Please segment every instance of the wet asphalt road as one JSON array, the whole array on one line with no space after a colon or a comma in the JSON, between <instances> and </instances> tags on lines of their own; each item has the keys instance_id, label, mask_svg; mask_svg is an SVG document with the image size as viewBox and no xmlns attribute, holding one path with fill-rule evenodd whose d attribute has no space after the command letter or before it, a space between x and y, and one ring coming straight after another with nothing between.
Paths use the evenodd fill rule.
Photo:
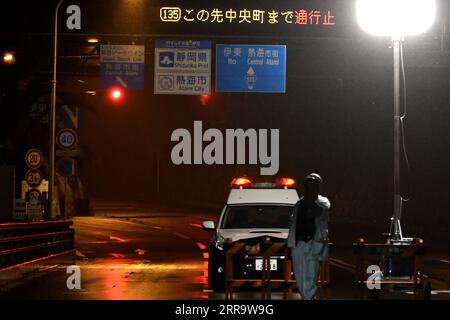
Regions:
<instances>
[{"instance_id":1,"label":"wet asphalt road","mask_svg":"<svg viewBox=\"0 0 450 320\"><path fill-rule=\"evenodd\" d=\"M206 220L217 220L219 213L207 213L199 211L190 212L162 209L156 210L142 205L104 202L96 204L96 217L77 217L73 219L76 232L76 242L77 256L76 260L49 266L48 270L37 278L28 281L0 296L0 299L111 299L224 299L224 293L210 291L207 284L208 248L211 234L201 229L201 221ZM352 299L356 296L353 288L354 272L354 265L351 247L337 244L332 252L331 267L331 299ZM432 299L450 299L450 256L433 253L426 262L427 273L434 276ZM66 285L67 278L66 267L72 264L78 265L81 270L81 290L69 290ZM235 294L235 299L260 299L260 290L242 290ZM390 298L410 299L411 295L407 292L384 295ZM281 293L274 292L272 299L282 299Z\"/></svg>"}]
</instances>

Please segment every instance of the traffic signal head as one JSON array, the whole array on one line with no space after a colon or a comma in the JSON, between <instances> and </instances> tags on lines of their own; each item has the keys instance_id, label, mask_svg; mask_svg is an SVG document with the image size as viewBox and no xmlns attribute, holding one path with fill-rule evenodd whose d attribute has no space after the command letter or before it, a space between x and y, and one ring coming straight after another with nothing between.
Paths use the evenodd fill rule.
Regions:
<instances>
[{"instance_id":1,"label":"traffic signal head","mask_svg":"<svg viewBox=\"0 0 450 320\"><path fill-rule=\"evenodd\" d=\"M211 96L207 94L204 94L200 95L200 101L202 105L206 105L210 97Z\"/></svg>"},{"instance_id":2,"label":"traffic signal head","mask_svg":"<svg viewBox=\"0 0 450 320\"><path fill-rule=\"evenodd\" d=\"M121 103L124 99L125 97L125 93L124 89L118 87L114 87L114 88L109 89L108 93L108 97L110 101L117 104L117 103Z\"/></svg>"}]
</instances>

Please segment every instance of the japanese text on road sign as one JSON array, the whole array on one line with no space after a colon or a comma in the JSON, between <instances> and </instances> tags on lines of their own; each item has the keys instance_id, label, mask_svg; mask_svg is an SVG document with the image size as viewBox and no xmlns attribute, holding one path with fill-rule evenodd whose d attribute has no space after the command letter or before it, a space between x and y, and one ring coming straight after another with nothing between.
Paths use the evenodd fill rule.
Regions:
<instances>
[{"instance_id":1,"label":"japanese text on road sign","mask_svg":"<svg viewBox=\"0 0 450 320\"><path fill-rule=\"evenodd\" d=\"M160 19L162 22L173 23L183 22L188 23L202 23L221 24L225 23L232 24L248 24L271 25L285 24L299 26L322 26L329 27L335 25L335 15L332 10L321 10L314 8L298 8L286 10L277 10L273 9L269 10L253 9L241 9L197 8L166 7L160 7Z\"/></svg>"},{"instance_id":2,"label":"japanese text on road sign","mask_svg":"<svg viewBox=\"0 0 450 320\"><path fill-rule=\"evenodd\" d=\"M102 88L110 88L116 86L133 89L144 89L145 50L145 46L137 45L101 45L100 54L100 62L101 82Z\"/></svg>"},{"instance_id":3,"label":"japanese text on road sign","mask_svg":"<svg viewBox=\"0 0 450 320\"><path fill-rule=\"evenodd\" d=\"M232 45L218 44L216 48L216 90L219 92L251 92L284 93L286 80L286 47L282 45Z\"/></svg>"},{"instance_id":4,"label":"japanese text on road sign","mask_svg":"<svg viewBox=\"0 0 450 320\"><path fill-rule=\"evenodd\" d=\"M207 40L191 41L193 40L157 40L155 44L155 85L154 90L155 94L184 94L188 95L197 94L210 94L211 64L211 41Z\"/></svg>"}]
</instances>

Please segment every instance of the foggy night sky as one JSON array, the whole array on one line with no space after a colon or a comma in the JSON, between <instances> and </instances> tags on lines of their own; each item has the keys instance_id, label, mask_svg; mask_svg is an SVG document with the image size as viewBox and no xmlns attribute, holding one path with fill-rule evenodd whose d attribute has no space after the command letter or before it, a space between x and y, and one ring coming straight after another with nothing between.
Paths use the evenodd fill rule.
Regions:
<instances>
[{"instance_id":1,"label":"foggy night sky","mask_svg":"<svg viewBox=\"0 0 450 320\"><path fill-rule=\"evenodd\" d=\"M193 132L193 120L202 120L204 128L249 128L280 129L280 176L291 176L299 180L310 172L320 172L325 182L323 191L332 202L335 219L375 219L387 224L392 211L393 185L393 143L392 52L388 38L375 38L360 31L354 20L352 10L354 1L279 1L274 5L274 1L213 1L219 7L274 7L296 7L299 3L307 7L333 7L336 11L336 27L332 30L301 30L278 28L228 28L203 26L162 26L155 20L156 10L163 3L213 7L212 1L137 1L134 7L124 0L102 1L66 1L82 7L83 29L70 35L61 23L60 55L76 55L87 51L85 38L91 34L115 44L146 44L146 87L144 91L128 93L126 106L120 109L108 107L100 94L95 97L80 96L77 91L96 90L98 85L98 68L60 60L60 80L59 97L67 104L80 105L84 110L84 123L79 132L81 144L85 154L80 164L81 173L88 195L92 197L176 201L181 198L222 204L226 198L229 182L233 176L243 174L253 175L259 173L259 166L175 166L170 163L171 132L178 128L185 128ZM444 235L449 221L448 202L450 195L450 85L449 34L442 34L441 26L448 23L448 9L441 0L438 21L426 35L405 40L405 54L407 93L406 144L412 172L409 178L404 171L404 191L408 192L408 181L412 185L413 199L405 205L403 225L420 235L435 228ZM287 44L287 94L214 93L204 107L196 96L159 96L153 94L153 40L162 34L184 38L194 35L213 40L213 51L215 43ZM14 9L20 19L3 21L1 38L3 46L15 48L18 53L18 72L9 77L15 81L33 75L36 91L28 93L30 106L36 97L46 93L50 70L52 1L41 1ZM35 135L24 137L19 129L24 117L16 110L11 113L17 120L17 125L11 124L9 116L2 115L3 137L10 137L16 144L16 159L23 159L23 154L31 143L45 143L45 130L37 127ZM156 153L160 155L161 194L156 197ZM2 109L11 112L13 100L3 100ZM74 84L80 76L87 81L84 86ZM1 17L12 16L10 10L2 10ZM137 36L111 36L119 33ZM81 71L82 75L74 75L72 71ZM4 77L1 84L11 82Z\"/></svg>"}]
</instances>

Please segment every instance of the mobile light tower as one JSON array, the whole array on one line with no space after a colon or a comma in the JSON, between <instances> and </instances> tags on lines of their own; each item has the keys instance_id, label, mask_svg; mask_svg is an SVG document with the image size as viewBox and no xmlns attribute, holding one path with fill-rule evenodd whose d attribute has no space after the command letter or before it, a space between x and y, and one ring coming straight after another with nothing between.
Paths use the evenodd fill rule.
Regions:
<instances>
[{"instance_id":1,"label":"mobile light tower","mask_svg":"<svg viewBox=\"0 0 450 320\"><path fill-rule=\"evenodd\" d=\"M357 0L356 9L358 23L363 30L375 36L391 37L393 50L394 108L394 209L390 234L390 241L394 243L409 243L412 239L403 237L400 220L401 220L402 204L405 200L401 197L400 182L401 155L402 141L402 123L404 115L401 115L401 99L400 88L401 84L400 79L403 45L404 37L418 35L425 32L431 27L435 20L436 10L436 5L435 0Z\"/></svg>"}]
</instances>

